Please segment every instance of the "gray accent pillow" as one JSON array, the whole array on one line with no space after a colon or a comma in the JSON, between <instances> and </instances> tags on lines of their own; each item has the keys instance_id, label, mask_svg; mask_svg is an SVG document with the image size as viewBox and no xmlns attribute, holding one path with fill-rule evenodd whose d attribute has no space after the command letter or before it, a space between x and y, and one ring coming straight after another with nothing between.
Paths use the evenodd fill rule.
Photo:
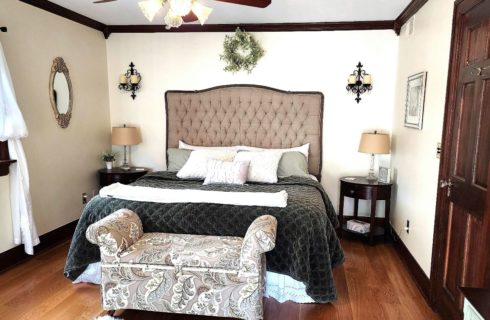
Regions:
<instances>
[{"instance_id":1,"label":"gray accent pillow","mask_svg":"<svg viewBox=\"0 0 490 320\"><path fill-rule=\"evenodd\" d=\"M295 151L291 152L284 152L280 160L277 172L277 177L300 176L309 177L308 168L308 163L306 158L303 153Z\"/></svg>"},{"instance_id":2,"label":"gray accent pillow","mask_svg":"<svg viewBox=\"0 0 490 320\"><path fill-rule=\"evenodd\" d=\"M169 148L167 151L167 156L168 161L167 166L167 171L179 171L185 164L189 158L192 151L192 150L181 149L173 148Z\"/></svg>"}]
</instances>

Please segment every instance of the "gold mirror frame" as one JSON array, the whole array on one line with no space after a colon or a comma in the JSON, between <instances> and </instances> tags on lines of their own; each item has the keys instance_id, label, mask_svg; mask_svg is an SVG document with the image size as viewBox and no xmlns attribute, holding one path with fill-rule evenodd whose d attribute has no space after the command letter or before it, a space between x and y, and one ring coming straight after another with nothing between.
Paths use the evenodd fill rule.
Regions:
<instances>
[{"instance_id":1,"label":"gold mirror frame","mask_svg":"<svg viewBox=\"0 0 490 320\"><path fill-rule=\"evenodd\" d=\"M68 69L62 57L56 57L53 61L51 69L49 84L49 92L51 104L54 114L59 126L62 128L67 128L69 124L72 114L73 99L72 86L70 78ZM57 106L54 94L54 80L57 72L63 73L66 79L68 85L69 95L69 104L68 109L66 113L60 113Z\"/></svg>"}]
</instances>

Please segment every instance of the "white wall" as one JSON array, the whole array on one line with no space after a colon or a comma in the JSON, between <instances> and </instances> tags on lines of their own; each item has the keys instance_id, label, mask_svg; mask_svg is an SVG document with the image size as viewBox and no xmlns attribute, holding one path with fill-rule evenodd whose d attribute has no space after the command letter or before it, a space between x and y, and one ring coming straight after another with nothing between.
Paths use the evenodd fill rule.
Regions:
<instances>
[{"instance_id":1,"label":"white wall","mask_svg":"<svg viewBox=\"0 0 490 320\"><path fill-rule=\"evenodd\" d=\"M301 90L322 91L325 96L324 125L323 183L336 207L338 202L339 185L338 178L345 175L366 174L369 166L369 156L356 152L362 131L377 129L386 132L390 132L394 97L398 38L392 30L379 31L317 32L255 33L266 52L251 74L243 73L232 74L223 71L224 64L219 60L225 33L133 34L112 34L107 41L107 53L111 122L114 127L125 123L141 128L143 143L132 148L132 161L134 165L150 167L155 170L165 169L165 117L164 92L171 89L196 90L224 84L245 83L264 85L285 90ZM373 75L373 91L363 96L360 105L354 101L354 96L345 91L347 76L352 72L359 61L363 63L367 72ZM118 75L125 72L132 60L142 76L142 88L133 102L128 93L117 90Z\"/></svg>"},{"instance_id":2,"label":"white wall","mask_svg":"<svg viewBox=\"0 0 490 320\"><path fill-rule=\"evenodd\" d=\"M0 33L0 38L10 70L18 102L29 130L29 137L23 139L30 175L30 183L34 217L40 235L66 224L78 218L82 209L81 194L97 189L96 172L103 164L98 157L101 152L110 147L110 132L108 98L106 52L105 40L100 32L52 14L16 0L1 0L0 19L2 25L8 26L8 33ZM48 87L52 60L58 56L63 57L68 67L73 87L73 113L69 128L61 129L55 120L50 103ZM8 177L0 177L0 253L13 247L10 214Z\"/></svg>"},{"instance_id":3,"label":"white wall","mask_svg":"<svg viewBox=\"0 0 490 320\"><path fill-rule=\"evenodd\" d=\"M392 164L397 174L395 207L391 222L401 239L427 275L430 273L438 174L439 168L439 161L436 157L436 143L441 142L449 57L452 19L453 0L431 0L426 3L414 17L414 34L409 36L405 34L406 25L402 30L399 43L398 58L398 73L396 81L396 93L393 123ZM423 123L423 131L404 127L403 122L405 110L406 87L408 76L423 71L428 72ZM407 219L410 220L410 233L408 234L403 230Z\"/></svg>"}]
</instances>

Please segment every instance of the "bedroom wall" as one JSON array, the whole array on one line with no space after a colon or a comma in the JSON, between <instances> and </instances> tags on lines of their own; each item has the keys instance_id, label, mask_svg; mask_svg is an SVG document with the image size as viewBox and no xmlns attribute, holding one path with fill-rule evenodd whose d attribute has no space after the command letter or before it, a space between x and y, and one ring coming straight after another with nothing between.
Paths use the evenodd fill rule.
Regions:
<instances>
[{"instance_id":1,"label":"bedroom wall","mask_svg":"<svg viewBox=\"0 0 490 320\"><path fill-rule=\"evenodd\" d=\"M393 123L392 165L397 174L396 192L392 222L396 232L427 275L430 276L432 246L439 165L439 161L436 157L436 143L441 142L447 80L452 20L453 0L433 0L426 3L414 17L414 32L411 36L406 34L407 25L403 28L400 37L398 55L398 75L396 81L396 93ZM423 130L418 130L404 127L403 122L405 110L406 87L408 76L423 71L428 71L423 122ZM410 234L404 231L406 219L410 219Z\"/></svg>"},{"instance_id":2,"label":"bedroom wall","mask_svg":"<svg viewBox=\"0 0 490 320\"><path fill-rule=\"evenodd\" d=\"M17 99L29 130L29 137L23 140L30 173L30 183L34 215L39 234L43 234L77 219L82 211L81 192L91 193L97 186L96 170L104 165L97 156L104 150L110 148L110 128L108 98L106 49L104 36L97 31L15 0L1 0L0 23L8 27L8 32L0 35L16 92ZM51 108L48 91L48 85L52 60L58 56L63 57L70 71L74 97L72 118L68 129L61 129L57 124ZM8 177L0 177L0 253L13 247L10 214Z\"/></svg>"},{"instance_id":3,"label":"bedroom wall","mask_svg":"<svg viewBox=\"0 0 490 320\"><path fill-rule=\"evenodd\" d=\"M243 73L232 74L222 71L224 66L219 58L225 33L129 34L112 34L107 41L107 53L111 122L114 127L124 123L141 127L143 143L132 147L132 164L139 166L146 166L156 170L165 169L165 117L164 92L171 89L194 90L225 84L246 83L264 85L285 90L301 90L322 91L325 96L324 125L323 183L335 206L338 202L339 186L338 178L345 175L366 175L369 165L369 156L357 152L360 136L363 131L376 129L390 133L394 96L398 38L392 30L378 31L259 33L254 34L266 51L265 55L251 74ZM354 100L354 96L345 92L347 78L360 60L365 65L365 69L373 75L373 92L364 95L359 105ZM128 93L117 90L117 76L125 71L132 60L142 76L142 88L133 102ZM384 156L382 161L389 162L389 156ZM361 210L367 212L367 208L361 205ZM122 149L114 147L122 155Z\"/></svg>"}]
</instances>

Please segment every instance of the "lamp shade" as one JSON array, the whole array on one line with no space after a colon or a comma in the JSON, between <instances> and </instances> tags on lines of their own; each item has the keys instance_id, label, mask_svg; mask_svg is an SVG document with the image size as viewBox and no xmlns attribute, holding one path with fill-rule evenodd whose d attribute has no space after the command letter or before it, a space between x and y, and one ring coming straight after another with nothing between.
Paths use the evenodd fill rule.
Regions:
<instances>
[{"instance_id":1,"label":"lamp shade","mask_svg":"<svg viewBox=\"0 0 490 320\"><path fill-rule=\"evenodd\" d=\"M390 154L390 138L388 134L370 133L363 133L360 142L358 151L362 153L377 154Z\"/></svg>"},{"instance_id":2,"label":"lamp shade","mask_svg":"<svg viewBox=\"0 0 490 320\"><path fill-rule=\"evenodd\" d=\"M142 141L138 130L134 127L113 127L112 130L112 144L115 145L134 145L138 144Z\"/></svg>"}]
</instances>

